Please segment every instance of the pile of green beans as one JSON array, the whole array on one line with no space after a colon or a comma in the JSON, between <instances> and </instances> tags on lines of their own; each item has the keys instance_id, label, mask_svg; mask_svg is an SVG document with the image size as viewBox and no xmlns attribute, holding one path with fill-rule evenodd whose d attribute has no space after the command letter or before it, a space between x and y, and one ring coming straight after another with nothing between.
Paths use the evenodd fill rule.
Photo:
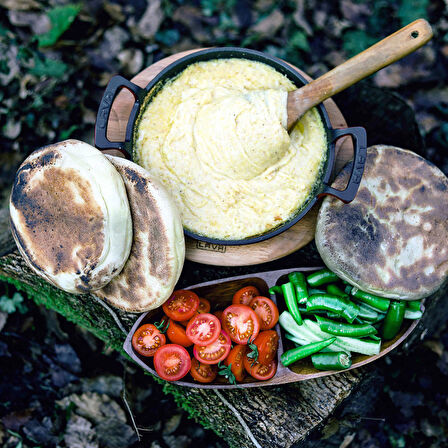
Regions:
<instances>
[{"instance_id":1,"label":"pile of green beans","mask_svg":"<svg viewBox=\"0 0 448 448\"><path fill-rule=\"evenodd\" d=\"M322 269L306 276L301 272L291 272L288 276L288 282L269 288L269 294L283 296L287 310L280 317L279 323L287 332L286 337L295 343L296 347L281 354L281 363L287 366L310 355L313 366L320 370L337 370L346 369L351 366L351 351L368 355L379 353L382 340L393 340L400 332L404 319L417 319L422 318L421 301L409 301L393 300L370 294L350 285L328 269Z\"/></svg>"}]
</instances>

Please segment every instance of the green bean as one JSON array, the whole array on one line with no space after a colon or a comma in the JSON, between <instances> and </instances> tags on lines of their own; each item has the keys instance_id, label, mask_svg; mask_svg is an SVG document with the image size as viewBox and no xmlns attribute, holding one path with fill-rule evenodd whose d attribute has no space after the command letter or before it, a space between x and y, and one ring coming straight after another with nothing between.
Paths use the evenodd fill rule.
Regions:
<instances>
[{"instance_id":1,"label":"green bean","mask_svg":"<svg viewBox=\"0 0 448 448\"><path fill-rule=\"evenodd\" d=\"M337 338L333 337L323 341L315 342L302 346L291 349L283 353L280 358L283 365L287 366L299 360L317 352L328 346L333 343Z\"/></svg>"},{"instance_id":2,"label":"green bean","mask_svg":"<svg viewBox=\"0 0 448 448\"><path fill-rule=\"evenodd\" d=\"M314 367L319 370L341 370L349 368L352 364L350 355L344 352L324 352L322 353L316 353L311 356L311 359Z\"/></svg>"},{"instance_id":3,"label":"green bean","mask_svg":"<svg viewBox=\"0 0 448 448\"><path fill-rule=\"evenodd\" d=\"M359 312L359 307L355 304L349 300L345 298L333 295L327 294L317 294L309 297L306 305L307 307L307 311L324 310L336 313L345 318L348 322L352 323L354 319L358 316Z\"/></svg>"},{"instance_id":4,"label":"green bean","mask_svg":"<svg viewBox=\"0 0 448 448\"><path fill-rule=\"evenodd\" d=\"M308 290L309 296L311 295L320 294L324 294L327 292L324 290L309 288Z\"/></svg>"},{"instance_id":5,"label":"green bean","mask_svg":"<svg viewBox=\"0 0 448 448\"><path fill-rule=\"evenodd\" d=\"M325 318L320 316L316 316L317 323L318 323L321 330L336 336L363 337L368 335L377 333L377 331L372 325L366 324L349 324L341 322L336 322Z\"/></svg>"},{"instance_id":6,"label":"green bean","mask_svg":"<svg viewBox=\"0 0 448 448\"><path fill-rule=\"evenodd\" d=\"M393 301L391 302L382 327L382 335L384 339L389 340L394 338L398 333L401 327L404 317L406 305L403 301Z\"/></svg>"},{"instance_id":7,"label":"green bean","mask_svg":"<svg viewBox=\"0 0 448 448\"><path fill-rule=\"evenodd\" d=\"M288 278L295 287L296 291L296 296L299 303L305 303L309 295L305 275L301 272L293 272L288 275Z\"/></svg>"},{"instance_id":8,"label":"green bean","mask_svg":"<svg viewBox=\"0 0 448 448\"><path fill-rule=\"evenodd\" d=\"M298 304L295 295L295 289L293 284L291 282L281 285L286 305L290 313L298 325L302 325L302 320Z\"/></svg>"},{"instance_id":9,"label":"green bean","mask_svg":"<svg viewBox=\"0 0 448 448\"><path fill-rule=\"evenodd\" d=\"M379 315L377 311L361 302L356 304L358 305L360 311L359 312L358 317L359 317L367 321L376 321Z\"/></svg>"},{"instance_id":10,"label":"green bean","mask_svg":"<svg viewBox=\"0 0 448 448\"><path fill-rule=\"evenodd\" d=\"M351 295L354 297L370 306L383 312L387 311L389 306L390 300L385 298L379 297L369 293L360 290L354 287L351 291Z\"/></svg>"},{"instance_id":11,"label":"green bean","mask_svg":"<svg viewBox=\"0 0 448 448\"><path fill-rule=\"evenodd\" d=\"M404 318L405 319L416 320L421 318L423 314L423 312L421 311L414 311L410 309L405 309Z\"/></svg>"},{"instance_id":12,"label":"green bean","mask_svg":"<svg viewBox=\"0 0 448 448\"><path fill-rule=\"evenodd\" d=\"M411 301L407 301L406 304L408 309L414 311L420 311L421 309L421 300L415 300Z\"/></svg>"},{"instance_id":13,"label":"green bean","mask_svg":"<svg viewBox=\"0 0 448 448\"><path fill-rule=\"evenodd\" d=\"M329 284L326 289L329 294L335 295L348 298L348 294L347 294L335 284Z\"/></svg>"},{"instance_id":14,"label":"green bean","mask_svg":"<svg viewBox=\"0 0 448 448\"><path fill-rule=\"evenodd\" d=\"M283 292L281 286L271 286L273 287L269 288L269 294L272 295L279 294L283 295Z\"/></svg>"},{"instance_id":15,"label":"green bean","mask_svg":"<svg viewBox=\"0 0 448 448\"><path fill-rule=\"evenodd\" d=\"M319 286L324 284L331 283L338 281L339 279L337 275L328 269L324 269L320 270L313 273L307 276L307 281L310 286Z\"/></svg>"}]
</instances>

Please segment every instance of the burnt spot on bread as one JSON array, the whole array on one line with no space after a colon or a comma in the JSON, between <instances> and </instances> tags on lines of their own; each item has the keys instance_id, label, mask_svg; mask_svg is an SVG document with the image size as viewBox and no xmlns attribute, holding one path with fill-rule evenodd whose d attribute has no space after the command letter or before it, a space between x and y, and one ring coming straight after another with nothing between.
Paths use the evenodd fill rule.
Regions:
<instances>
[{"instance_id":1,"label":"burnt spot on bread","mask_svg":"<svg viewBox=\"0 0 448 448\"><path fill-rule=\"evenodd\" d=\"M57 159L58 155L51 150L20 169L13 187L11 202L16 209L19 217L16 230L20 237L22 247L37 266L44 266L47 271L53 275L61 273L74 273L79 271L78 264L87 267L101 257L104 243L104 219L101 207L95 201L90 183L73 169L54 166L51 162Z\"/></svg>"},{"instance_id":2,"label":"burnt spot on bread","mask_svg":"<svg viewBox=\"0 0 448 448\"><path fill-rule=\"evenodd\" d=\"M330 258L334 257L344 268L345 273L367 289L390 292L404 296L419 296L433 291L444 282L448 275L448 250L442 246L448 237L448 180L438 168L411 152L389 147L374 147L368 149L367 164L358 194L352 203L344 205L334 200L325 200L323 210L325 226L323 239L325 248L333 253ZM345 168L335 181L335 186L347 180L349 173ZM375 199L375 206L372 207L372 195ZM376 155L372 158L371 151ZM366 188L371 194L365 193ZM369 164L371 160L376 162Z\"/></svg>"},{"instance_id":3,"label":"burnt spot on bread","mask_svg":"<svg viewBox=\"0 0 448 448\"><path fill-rule=\"evenodd\" d=\"M133 226L133 240L130 254L121 272L117 275L105 286L96 292L98 296L105 299L113 305L130 310L139 310L159 301L161 292L152 287L146 276L147 274L156 279L160 285L168 284L173 274L173 268L167 255L170 253L170 244L158 204L152 193L153 188L149 178L140 172L144 168L128 166L110 159L113 165L123 177L129 201Z\"/></svg>"}]
</instances>

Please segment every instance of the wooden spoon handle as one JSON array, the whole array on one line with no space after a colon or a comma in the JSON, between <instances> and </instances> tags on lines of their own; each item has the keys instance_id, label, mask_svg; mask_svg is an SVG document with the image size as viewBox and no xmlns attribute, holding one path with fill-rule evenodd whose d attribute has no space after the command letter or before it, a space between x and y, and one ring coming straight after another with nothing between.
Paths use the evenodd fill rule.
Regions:
<instances>
[{"instance_id":1,"label":"wooden spoon handle","mask_svg":"<svg viewBox=\"0 0 448 448\"><path fill-rule=\"evenodd\" d=\"M343 63L327 73L299 89L288 94L288 128L310 108L388 65L404 57L422 46L432 38L433 34L431 27L425 19L418 19Z\"/></svg>"}]
</instances>

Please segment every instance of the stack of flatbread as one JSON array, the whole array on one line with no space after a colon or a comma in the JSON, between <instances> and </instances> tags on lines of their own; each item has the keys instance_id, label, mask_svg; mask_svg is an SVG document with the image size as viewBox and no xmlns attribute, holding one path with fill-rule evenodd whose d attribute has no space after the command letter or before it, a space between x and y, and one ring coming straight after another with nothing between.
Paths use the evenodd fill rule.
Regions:
<instances>
[{"instance_id":1,"label":"stack of flatbread","mask_svg":"<svg viewBox=\"0 0 448 448\"><path fill-rule=\"evenodd\" d=\"M141 312L156 308L168 299L180 275L184 263L185 247L181 220L172 200L164 189L147 171L135 164L122 158L107 156L88 144L75 140L69 140L36 150L22 164L16 174L10 200L11 229L19 250L27 263L35 272L59 288L72 293L91 292L115 306L130 312Z\"/></svg>"},{"instance_id":2,"label":"stack of flatbread","mask_svg":"<svg viewBox=\"0 0 448 448\"><path fill-rule=\"evenodd\" d=\"M362 290L388 298L414 300L428 296L441 287L448 277L448 179L438 168L413 152L390 146L379 145L368 148L365 170L356 198L349 205L332 198L325 198L319 212L316 233L316 243L320 254L326 265L343 279ZM333 186L341 191L347 183L352 168L349 163L335 179Z\"/></svg>"}]
</instances>

